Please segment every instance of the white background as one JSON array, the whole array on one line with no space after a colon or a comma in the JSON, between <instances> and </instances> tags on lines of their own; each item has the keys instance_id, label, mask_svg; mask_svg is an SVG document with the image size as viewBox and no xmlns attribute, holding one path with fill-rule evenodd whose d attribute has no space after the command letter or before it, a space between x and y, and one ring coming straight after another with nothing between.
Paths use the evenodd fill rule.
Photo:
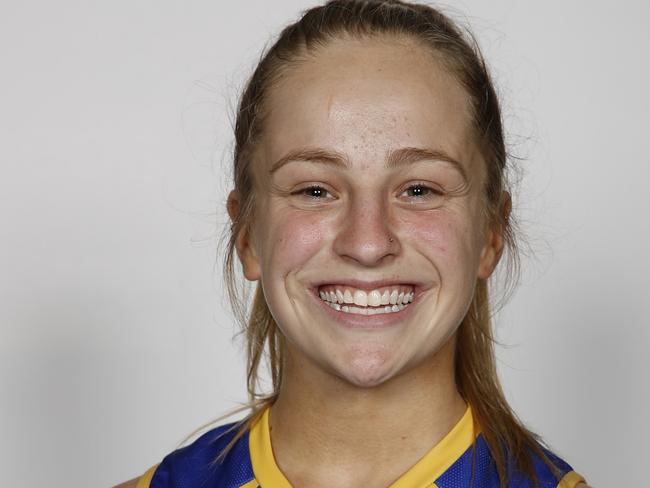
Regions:
<instances>
[{"instance_id":1,"label":"white background","mask_svg":"<svg viewBox=\"0 0 650 488\"><path fill-rule=\"evenodd\" d=\"M136 476L174 449L191 430L245 400L243 360L221 289L216 240L226 219L223 196L230 186L231 112L242 84L268 40L312 2L251 0L240 4L213 1L130 1L60 2L3 2L0 18L0 480L2 486L102 487ZM535 1L451 1L452 10L465 13L483 46L502 94L508 134L526 175L515 203L535 256L524 261L524 283L498 319L500 369L508 397L521 417L596 487L644 486L648 454L650 391L646 362L650 339L649 259L650 97L648 6L646 2Z\"/></svg>"}]
</instances>

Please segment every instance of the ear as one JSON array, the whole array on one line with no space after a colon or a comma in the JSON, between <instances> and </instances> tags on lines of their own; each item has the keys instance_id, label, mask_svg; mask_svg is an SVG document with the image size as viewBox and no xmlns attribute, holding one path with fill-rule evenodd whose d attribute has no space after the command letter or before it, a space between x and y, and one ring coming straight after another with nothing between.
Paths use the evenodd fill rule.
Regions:
<instances>
[{"instance_id":1,"label":"ear","mask_svg":"<svg viewBox=\"0 0 650 488\"><path fill-rule=\"evenodd\" d=\"M236 251L243 268L244 276L250 281L256 281L260 279L261 275L259 261L253 243L249 225L244 225L240 230L236 237L235 244ZM230 218L234 222L238 218L241 206L241 201L237 192L233 189L229 194L227 201L227 208Z\"/></svg>"},{"instance_id":2,"label":"ear","mask_svg":"<svg viewBox=\"0 0 650 488\"><path fill-rule=\"evenodd\" d=\"M485 280L490 277L497 265L502 255L504 248L504 230L510 216L512 205L511 195L507 192L504 192L500 211L502 219L500 224L499 222L491 223L485 237L485 242L481 252L478 271L478 278Z\"/></svg>"}]
</instances>

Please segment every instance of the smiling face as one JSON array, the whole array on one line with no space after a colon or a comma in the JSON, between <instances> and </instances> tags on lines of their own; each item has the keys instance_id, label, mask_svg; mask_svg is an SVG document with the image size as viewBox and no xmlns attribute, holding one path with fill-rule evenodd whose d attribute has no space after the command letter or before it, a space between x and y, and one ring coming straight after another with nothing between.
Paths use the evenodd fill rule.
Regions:
<instances>
[{"instance_id":1,"label":"smiling face","mask_svg":"<svg viewBox=\"0 0 650 488\"><path fill-rule=\"evenodd\" d=\"M289 356L303 365L365 388L380 384L434 358L437 352L451 339L470 306L477 278L488 278L498 259L502 242L486 223L484 194L485 166L472 132L469 100L467 94L439 60L410 40L377 37L360 40L342 39L332 41L292 69L270 90L263 136L257 151L254 172L257 207L251 235L240 240L237 248L247 279L260 280L268 306L286 340ZM401 293L412 302L401 305L394 300Z\"/></svg>"}]
</instances>

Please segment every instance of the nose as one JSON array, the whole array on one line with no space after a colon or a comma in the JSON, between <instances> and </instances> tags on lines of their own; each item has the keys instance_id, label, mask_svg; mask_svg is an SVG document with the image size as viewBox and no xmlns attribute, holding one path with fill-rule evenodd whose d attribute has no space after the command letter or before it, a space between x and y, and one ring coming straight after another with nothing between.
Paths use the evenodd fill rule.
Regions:
<instances>
[{"instance_id":1,"label":"nose","mask_svg":"<svg viewBox=\"0 0 650 488\"><path fill-rule=\"evenodd\" d=\"M391 229L391 222L386 202L376 197L364 196L350 202L334 241L334 250L339 256L355 261L364 266L376 266L391 256L395 256L399 253L400 247L399 241Z\"/></svg>"}]
</instances>

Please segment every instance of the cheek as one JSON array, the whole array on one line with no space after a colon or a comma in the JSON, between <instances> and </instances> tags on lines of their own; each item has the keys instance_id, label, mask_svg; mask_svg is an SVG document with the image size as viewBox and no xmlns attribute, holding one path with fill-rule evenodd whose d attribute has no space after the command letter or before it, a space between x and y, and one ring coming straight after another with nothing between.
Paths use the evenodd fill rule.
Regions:
<instances>
[{"instance_id":1,"label":"cheek","mask_svg":"<svg viewBox=\"0 0 650 488\"><path fill-rule=\"evenodd\" d=\"M472 227L467 224L468 219L462 218L457 214L449 212L437 211L423 212L419 215L411 215L403 219L406 238L425 255L436 260L438 265L447 265L457 267L467 263L468 258L473 261L473 238Z\"/></svg>"},{"instance_id":2,"label":"cheek","mask_svg":"<svg viewBox=\"0 0 650 488\"><path fill-rule=\"evenodd\" d=\"M315 214L306 215L293 212L286 212L277 216L269 216L265 221L267 225L267 230L264 235L262 247L267 256L266 262L268 266L277 268L279 266L288 271L306 261L321 249L326 235L325 223L322 218L317 218Z\"/></svg>"}]
</instances>

